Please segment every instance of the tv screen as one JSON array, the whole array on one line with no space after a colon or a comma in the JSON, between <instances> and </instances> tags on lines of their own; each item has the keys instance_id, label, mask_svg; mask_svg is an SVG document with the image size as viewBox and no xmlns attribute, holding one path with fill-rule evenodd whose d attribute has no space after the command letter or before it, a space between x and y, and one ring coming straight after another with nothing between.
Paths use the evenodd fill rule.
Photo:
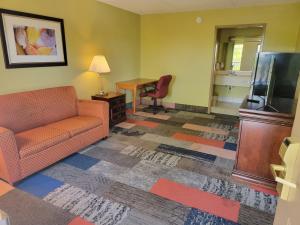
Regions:
<instances>
[{"instance_id":1,"label":"tv screen","mask_svg":"<svg viewBox=\"0 0 300 225\"><path fill-rule=\"evenodd\" d=\"M257 57L257 61L252 82L253 86L252 91L252 95L267 96L269 76L273 76L274 83L272 89L273 87L273 98L289 98L294 99L300 71L300 53L280 53L264 52L260 52Z\"/></svg>"}]
</instances>

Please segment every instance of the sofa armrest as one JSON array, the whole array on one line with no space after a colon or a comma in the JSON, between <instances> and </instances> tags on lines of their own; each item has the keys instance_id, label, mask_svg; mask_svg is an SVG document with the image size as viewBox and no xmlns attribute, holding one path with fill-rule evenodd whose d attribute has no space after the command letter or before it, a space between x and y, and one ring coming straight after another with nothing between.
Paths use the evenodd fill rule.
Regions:
<instances>
[{"instance_id":1,"label":"sofa armrest","mask_svg":"<svg viewBox=\"0 0 300 225\"><path fill-rule=\"evenodd\" d=\"M11 130L1 127L0 128L0 178L12 184L13 183L21 179L21 173L19 161L20 161L17 145L14 134Z\"/></svg>"},{"instance_id":2,"label":"sofa armrest","mask_svg":"<svg viewBox=\"0 0 300 225\"><path fill-rule=\"evenodd\" d=\"M103 126L108 137L109 129L109 105L108 103L103 101L89 100L78 100L78 114L82 116L92 116L96 117L101 118L103 122Z\"/></svg>"}]
</instances>

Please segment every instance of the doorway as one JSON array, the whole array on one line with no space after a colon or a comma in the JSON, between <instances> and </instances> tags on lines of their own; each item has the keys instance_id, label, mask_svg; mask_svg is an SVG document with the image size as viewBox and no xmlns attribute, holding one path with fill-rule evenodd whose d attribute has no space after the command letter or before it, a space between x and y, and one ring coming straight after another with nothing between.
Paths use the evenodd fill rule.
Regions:
<instances>
[{"instance_id":1,"label":"doorway","mask_svg":"<svg viewBox=\"0 0 300 225\"><path fill-rule=\"evenodd\" d=\"M257 52L262 51L265 31L265 24L257 24L255 25L247 25L219 27L216 28L216 36L213 68L212 77L211 93L209 105L209 111L215 113L238 116L238 109L243 100L250 92L250 84L252 73L255 64Z\"/></svg>"}]
</instances>

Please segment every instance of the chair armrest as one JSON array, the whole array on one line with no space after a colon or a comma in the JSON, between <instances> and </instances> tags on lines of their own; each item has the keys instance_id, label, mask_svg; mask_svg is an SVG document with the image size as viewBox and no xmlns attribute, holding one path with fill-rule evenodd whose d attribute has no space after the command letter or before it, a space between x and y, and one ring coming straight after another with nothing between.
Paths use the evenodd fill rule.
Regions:
<instances>
[{"instance_id":1,"label":"chair armrest","mask_svg":"<svg viewBox=\"0 0 300 225\"><path fill-rule=\"evenodd\" d=\"M0 128L0 178L12 184L13 183L21 179L21 173L19 161L20 161L17 145L14 134L11 130L1 127Z\"/></svg>"},{"instance_id":2,"label":"chair armrest","mask_svg":"<svg viewBox=\"0 0 300 225\"><path fill-rule=\"evenodd\" d=\"M103 126L108 135L109 131L109 105L108 103L104 101L92 100L78 100L78 114L82 116L92 116L96 117L101 118L103 122Z\"/></svg>"}]
</instances>

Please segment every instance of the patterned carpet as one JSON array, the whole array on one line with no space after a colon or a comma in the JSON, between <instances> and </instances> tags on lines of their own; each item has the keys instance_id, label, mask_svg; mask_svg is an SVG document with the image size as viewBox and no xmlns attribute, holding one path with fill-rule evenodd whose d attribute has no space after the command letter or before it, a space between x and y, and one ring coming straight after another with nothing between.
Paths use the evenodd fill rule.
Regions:
<instances>
[{"instance_id":1,"label":"patterned carpet","mask_svg":"<svg viewBox=\"0 0 300 225\"><path fill-rule=\"evenodd\" d=\"M0 208L9 214L13 225L86 225L90 224L109 225L121 224L128 225L272 225L277 202L276 193L270 190L244 184L237 181L231 177L236 151L236 145L238 130L238 122L236 118L216 116L174 110L169 112L156 115L144 112L128 115L128 120L112 128L110 137L104 141L99 142L68 158L22 181L14 189L0 180Z\"/></svg>"}]
</instances>

